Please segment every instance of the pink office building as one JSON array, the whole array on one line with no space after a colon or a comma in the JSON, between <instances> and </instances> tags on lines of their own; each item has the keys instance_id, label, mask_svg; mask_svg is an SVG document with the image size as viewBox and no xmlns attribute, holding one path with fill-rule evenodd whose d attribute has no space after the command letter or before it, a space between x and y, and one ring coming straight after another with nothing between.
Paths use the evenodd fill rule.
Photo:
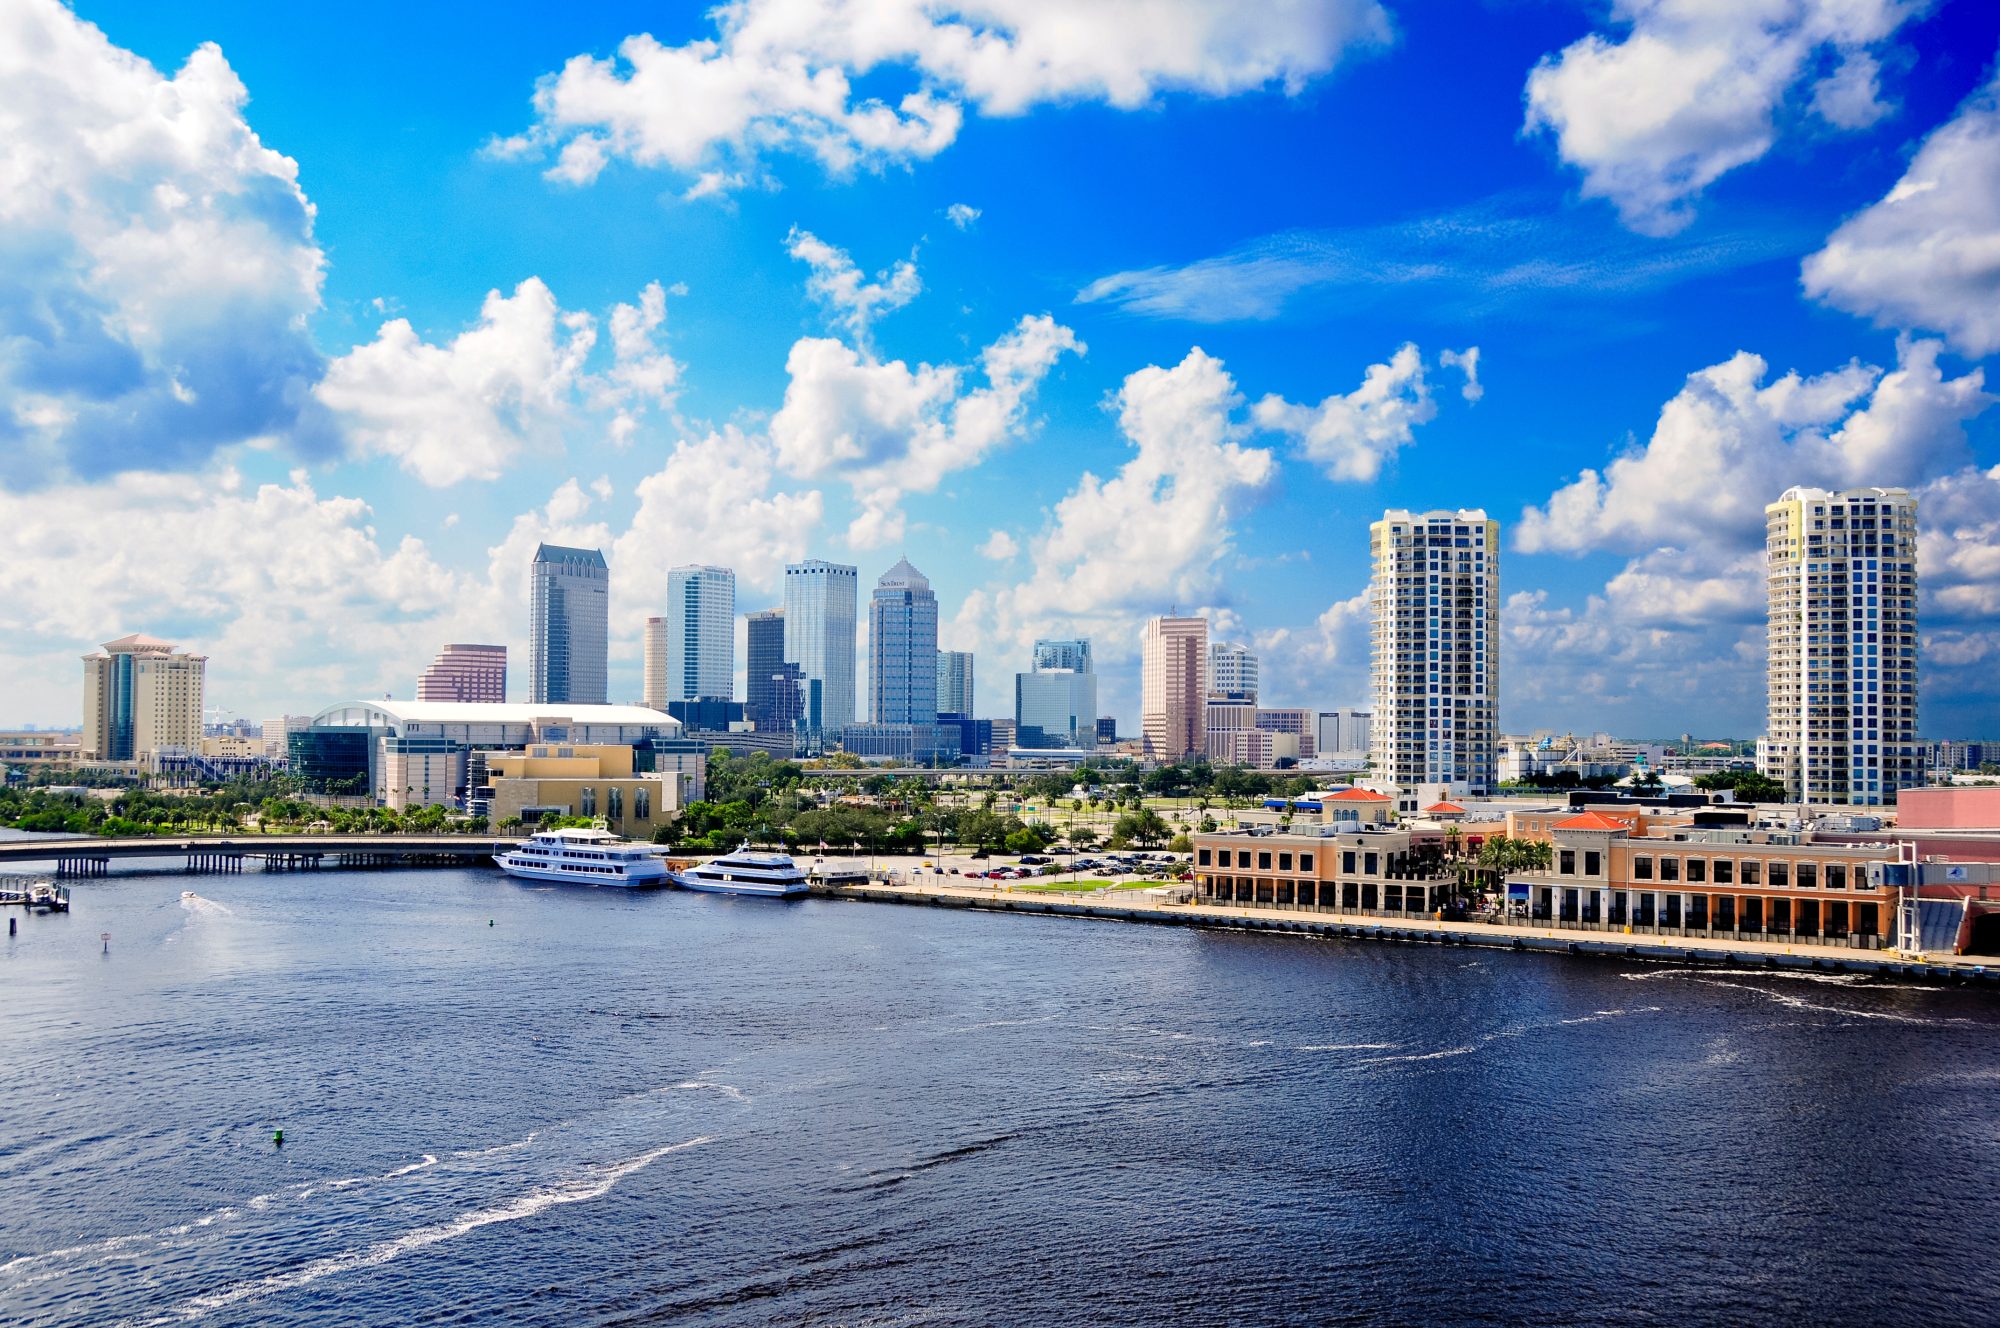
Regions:
<instances>
[{"instance_id":1,"label":"pink office building","mask_svg":"<svg viewBox=\"0 0 2000 1328\"><path fill-rule=\"evenodd\" d=\"M421 701L459 702L506 702L507 651L504 645L470 644L450 644L444 648L418 682L416 700Z\"/></svg>"}]
</instances>

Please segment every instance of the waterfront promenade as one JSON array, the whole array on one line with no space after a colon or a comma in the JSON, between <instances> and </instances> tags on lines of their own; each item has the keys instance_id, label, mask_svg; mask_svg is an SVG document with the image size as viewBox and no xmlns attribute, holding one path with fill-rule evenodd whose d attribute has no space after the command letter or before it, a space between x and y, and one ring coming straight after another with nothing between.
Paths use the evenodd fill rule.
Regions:
<instances>
[{"instance_id":1,"label":"waterfront promenade","mask_svg":"<svg viewBox=\"0 0 2000 1328\"><path fill-rule=\"evenodd\" d=\"M1972 981L2000 985L2000 957L1930 953L1918 958L1887 951L1718 937L1664 935L1325 912L1315 910L1168 902L1136 889L1085 893L1043 892L1009 887L1011 883L972 883L921 872L899 879L821 888L822 896L872 902L986 909L1004 912L1171 925L1217 927L1285 933L1589 955L1665 963L1755 967Z\"/></svg>"}]
</instances>

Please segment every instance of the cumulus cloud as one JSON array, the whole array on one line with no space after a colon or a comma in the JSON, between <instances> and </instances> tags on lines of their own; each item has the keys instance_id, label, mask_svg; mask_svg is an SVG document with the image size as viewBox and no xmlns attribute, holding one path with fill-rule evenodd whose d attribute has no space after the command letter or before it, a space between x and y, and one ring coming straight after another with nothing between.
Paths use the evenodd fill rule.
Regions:
<instances>
[{"instance_id":1,"label":"cumulus cloud","mask_svg":"<svg viewBox=\"0 0 2000 1328\"><path fill-rule=\"evenodd\" d=\"M313 213L292 160L264 146L242 115L247 91L216 46L203 44L170 79L53 0L21 0L0 10L0 477L21 484L135 468L199 469L223 446L286 435L310 453L332 445L314 418L310 390L321 364L304 324L320 304L323 257L313 235Z\"/></svg>"},{"instance_id":2,"label":"cumulus cloud","mask_svg":"<svg viewBox=\"0 0 2000 1328\"><path fill-rule=\"evenodd\" d=\"M1979 369L1949 379L1939 366L1940 342L1918 340L1899 343L1897 368L1888 372L1857 362L1809 378L1792 371L1771 382L1765 360L1746 351L1694 374L1663 408L1650 440L1598 470L1588 468L1539 507L1524 511L1513 541L1522 551L1638 550L1700 538L1744 545L1761 538L1764 506L1797 483L1835 487L1916 484L1963 461L1966 450L1964 424L1993 404Z\"/></svg>"},{"instance_id":3,"label":"cumulus cloud","mask_svg":"<svg viewBox=\"0 0 2000 1328\"><path fill-rule=\"evenodd\" d=\"M586 312L562 310L548 285L533 276L519 283L512 295L489 291L476 325L441 344L425 342L405 318L382 325L375 339L332 361L315 394L358 453L392 457L426 484L437 487L500 477L523 451L556 452L579 408L610 412L605 434L617 446L629 442L646 408L672 405L681 367L655 340L665 316L665 291L654 281L635 305L619 304L611 311L612 363L601 375L586 372L598 335L597 320Z\"/></svg>"},{"instance_id":4,"label":"cumulus cloud","mask_svg":"<svg viewBox=\"0 0 2000 1328\"><path fill-rule=\"evenodd\" d=\"M1848 130L1871 124L1888 110L1878 99L1876 51L1908 20L1927 6L1918 0L1767 0L1753 4L1719 4L1704 0L1614 0L1612 16L1625 30L1617 39L1595 32L1538 63L1526 81L1526 130L1553 133L1560 158L1584 172L1583 193L1611 201L1629 226L1647 233L1668 234L1690 221L1692 201L1722 174L1763 157L1777 140L1777 114L1789 95L1830 64L1830 71L1810 85L1810 107L1827 125Z\"/></svg>"},{"instance_id":5,"label":"cumulus cloud","mask_svg":"<svg viewBox=\"0 0 2000 1328\"><path fill-rule=\"evenodd\" d=\"M1009 561L1019 554L1019 543L1011 534L1004 530L995 529L979 547L979 552L983 557L996 561Z\"/></svg>"},{"instance_id":6,"label":"cumulus cloud","mask_svg":"<svg viewBox=\"0 0 2000 1328\"><path fill-rule=\"evenodd\" d=\"M946 217L958 230L965 231L982 215L982 210L961 202L950 204L946 210Z\"/></svg>"},{"instance_id":7,"label":"cumulus cloud","mask_svg":"<svg viewBox=\"0 0 2000 1328\"><path fill-rule=\"evenodd\" d=\"M904 494L933 491L947 474L973 466L1027 428L1026 408L1035 390L1064 353L1082 354L1086 349L1071 330L1046 315L1032 315L983 350L979 361L987 385L968 388L963 368L878 360L866 351L829 338L803 338L794 344L786 362L789 381L782 406L769 424L779 466L793 476L808 479L835 474L846 481L863 507L847 534L855 548L878 547L901 538L905 522L898 505Z\"/></svg>"},{"instance_id":8,"label":"cumulus cloud","mask_svg":"<svg viewBox=\"0 0 2000 1328\"><path fill-rule=\"evenodd\" d=\"M904 307L922 291L921 281L913 260L903 260L876 274L873 280L867 279L846 251L823 241L811 233L794 227L785 239L788 254L807 263L812 270L806 286L809 294L830 310L858 341L866 342L872 321L879 315Z\"/></svg>"},{"instance_id":9,"label":"cumulus cloud","mask_svg":"<svg viewBox=\"0 0 2000 1328\"><path fill-rule=\"evenodd\" d=\"M1844 223L1802 267L1806 294L1886 326L1942 332L1964 354L1983 357L2000 349L2000 77L1973 97L1923 144L1900 181L1881 199Z\"/></svg>"},{"instance_id":10,"label":"cumulus cloud","mask_svg":"<svg viewBox=\"0 0 2000 1328\"><path fill-rule=\"evenodd\" d=\"M626 38L613 60L580 55L540 81L534 97L535 124L525 133L490 145L500 157L556 152L549 176L576 184L591 182L615 157L692 176L700 192L715 192L754 176L767 153L809 154L832 173L932 157L955 140L968 105L987 115L1013 115L1047 102L1091 100L1131 109L1173 90L1220 97L1274 85L1291 94L1334 67L1348 50L1381 45L1392 33L1378 0L1340 0L1243 6L1220 0L1104 0L1084 7L1045 0L735 0L716 9L717 35L671 47L644 33ZM909 90L891 100L857 94L855 79L895 80L899 71Z\"/></svg>"},{"instance_id":11,"label":"cumulus cloud","mask_svg":"<svg viewBox=\"0 0 2000 1328\"><path fill-rule=\"evenodd\" d=\"M1109 659L1136 643L1141 620L1177 604L1186 611L1216 605L1224 595L1223 567L1235 547L1235 522L1277 472L1272 452L1243 444L1246 427L1235 418L1242 401L1221 361L1196 348L1172 369L1150 366L1128 376L1114 400L1119 427L1133 451L1109 479L1087 471L1052 511L1047 526L1027 544L1032 569L1022 582L974 591L957 615L960 638L982 640L1003 655L1023 655L1035 636L1076 634L1094 637Z\"/></svg>"},{"instance_id":12,"label":"cumulus cloud","mask_svg":"<svg viewBox=\"0 0 2000 1328\"><path fill-rule=\"evenodd\" d=\"M1434 419L1436 412L1419 349L1406 342L1388 361L1369 366L1359 387L1349 394L1333 394L1314 407L1295 404L1269 394L1254 407L1253 418L1261 428L1289 435L1302 455L1322 467L1328 477L1338 481L1372 482L1398 450L1413 443L1415 427ZM1462 355L1450 351L1445 362L1465 367L1470 388L1476 389L1477 347Z\"/></svg>"}]
</instances>

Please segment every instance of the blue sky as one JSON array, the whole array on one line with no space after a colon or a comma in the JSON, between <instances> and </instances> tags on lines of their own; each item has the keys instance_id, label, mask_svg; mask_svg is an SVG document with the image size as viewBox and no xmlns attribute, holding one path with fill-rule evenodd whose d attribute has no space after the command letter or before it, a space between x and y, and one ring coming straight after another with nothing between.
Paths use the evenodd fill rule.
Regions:
<instances>
[{"instance_id":1,"label":"blue sky","mask_svg":"<svg viewBox=\"0 0 2000 1328\"><path fill-rule=\"evenodd\" d=\"M700 559L738 566L740 609L775 604L781 564L808 554L858 563L866 584L906 553L939 590L948 645L977 650L982 713L1002 714L1035 635L1093 636L1110 711L1135 720L1138 622L1171 606L1211 610L1226 636L1258 643L1270 703L1336 706L1365 700L1367 523L1387 507L1484 506L1503 526L1503 727L1754 734L1762 727L1760 509L1788 484L1903 483L1923 494L1927 735L1990 733L2000 644L2000 425L1987 382L2000 341L2000 123L1993 90L2000 10L1971 1L1832 0L1270 4L1145 0L1093 9L1020 0L944 5L751 0L712 15L687 6L441 9L16 1L1 7L0 248L0 539L17 593L0 598L0 722L72 722L78 654L125 631L150 630L211 654L211 703L255 716L410 688L445 640L505 640L524 676L526 554L539 537L604 544L614 563L614 693L638 693L638 620L663 607L667 566Z\"/></svg>"}]
</instances>

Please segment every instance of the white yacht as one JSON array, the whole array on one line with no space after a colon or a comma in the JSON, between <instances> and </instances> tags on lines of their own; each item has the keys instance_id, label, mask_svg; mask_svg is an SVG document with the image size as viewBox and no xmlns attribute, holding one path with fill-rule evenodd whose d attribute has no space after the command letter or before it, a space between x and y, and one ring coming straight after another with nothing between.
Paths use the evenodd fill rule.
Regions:
<instances>
[{"instance_id":1,"label":"white yacht","mask_svg":"<svg viewBox=\"0 0 2000 1328\"><path fill-rule=\"evenodd\" d=\"M495 862L508 874L528 880L625 888L659 887L667 883L668 872L658 850L597 829L567 828L535 832L528 840L509 851L495 855Z\"/></svg>"},{"instance_id":2,"label":"white yacht","mask_svg":"<svg viewBox=\"0 0 2000 1328\"><path fill-rule=\"evenodd\" d=\"M807 876L787 854L751 852L746 844L736 852L710 861L669 872L669 879L683 888L703 892L774 897L788 897L806 894L809 889Z\"/></svg>"}]
</instances>

